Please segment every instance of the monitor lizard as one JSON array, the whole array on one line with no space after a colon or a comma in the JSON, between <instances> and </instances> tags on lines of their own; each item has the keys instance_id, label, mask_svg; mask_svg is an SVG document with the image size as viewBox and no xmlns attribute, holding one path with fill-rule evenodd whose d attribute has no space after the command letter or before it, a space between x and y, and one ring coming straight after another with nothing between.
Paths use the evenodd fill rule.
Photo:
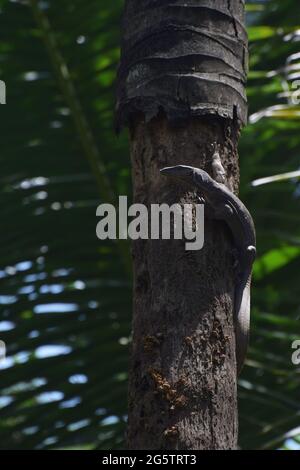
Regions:
<instances>
[{"instance_id":1,"label":"monitor lizard","mask_svg":"<svg viewBox=\"0 0 300 470\"><path fill-rule=\"evenodd\" d=\"M166 167L161 170L162 174L184 180L198 190L201 202L204 202L205 206L210 217L215 219L224 221L228 226L232 234L237 254L237 274L234 307L234 321L236 340L236 350L237 372L239 374L243 366L248 346L250 322L250 296L252 267L256 254L256 239L254 223L249 212L241 200L222 183L214 180L216 179L223 180L223 168L214 179L207 173L203 170L188 166L182 165L171 167ZM215 161L215 169L221 169L219 163Z\"/></svg>"}]
</instances>

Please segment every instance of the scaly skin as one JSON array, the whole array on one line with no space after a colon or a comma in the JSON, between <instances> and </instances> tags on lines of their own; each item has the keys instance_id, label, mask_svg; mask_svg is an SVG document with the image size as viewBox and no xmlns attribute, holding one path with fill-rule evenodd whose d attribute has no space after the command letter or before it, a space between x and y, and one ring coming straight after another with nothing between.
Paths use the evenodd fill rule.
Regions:
<instances>
[{"instance_id":1,"label":"scaly skin","mask_svg":"<svg viewBox=\"0 0 300 470\"><path fill-rule=\"evenodd\" d=\"M217 182L212 178L204 170L182 165L165 168L161 170L162 174L184 180L198 189L200 194L204 199L205 204L208 208L209 216L216 219L224 221L229 227L232 233L238 256L238 262L237 283L235 295L234 319L236 338L236 357L238 374L241 372L247 352L249 338L250 318L250 297L252 266L256 255L256 240L254 224L251 215L240 199L236 196L223 184Z\"/></svg>"}]
</instances>

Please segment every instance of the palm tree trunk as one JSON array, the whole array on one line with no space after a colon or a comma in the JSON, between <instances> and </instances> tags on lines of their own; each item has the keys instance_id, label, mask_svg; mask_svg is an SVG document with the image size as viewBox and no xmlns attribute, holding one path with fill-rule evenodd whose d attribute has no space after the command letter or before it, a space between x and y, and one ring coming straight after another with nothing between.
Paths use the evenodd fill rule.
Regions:
<instances>
[{"instance_id":1,"label":"palm tree trunk","mask_svg":"<svg viewBox=\"0 0 300 470\"><path fill-rule=\"evenodd\" d=\"M227 184L232 190L237 191L239 176L237 144L240 128L245 123L247 110L245 94L247 51L247 39L244 27L244 3L239 0L187 0L183 1L127 0L124 17L122 55L118 81L117 106L117 127L129 126L135 202L150 205L154 203L196 202L195 195L189 188L174 183L160 176L159 170L166 166L181 164L202 168L212 175L212 157L217 149L225 170ZM186 251L183 240L138 240L133 243L134 285L133 339L129 389L128 447L132 449L194 449L234 449L237 445L237 402L235 341L233 318L234 279L230 237L223 223L207 219L205 223L205 242L203 250L194 252Z\"/></svg>"}]
</instances>

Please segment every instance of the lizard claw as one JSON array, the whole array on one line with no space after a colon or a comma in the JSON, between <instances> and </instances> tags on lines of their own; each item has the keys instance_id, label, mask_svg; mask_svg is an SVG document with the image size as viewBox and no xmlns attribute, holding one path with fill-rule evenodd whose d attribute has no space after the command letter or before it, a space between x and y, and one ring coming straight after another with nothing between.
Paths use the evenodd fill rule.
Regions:
<instances>
[{"instance_id":1,"label":"lizard claw","mask_svg":"<svg viewBox=\"0 0 300 470\"><path fill-rule=\"evenodd\" d=\"M250 244L247 248L247 252L251 257L253 263L256 257L256 250L255 246L251 245Z\"/></svg>"}]
</instances>

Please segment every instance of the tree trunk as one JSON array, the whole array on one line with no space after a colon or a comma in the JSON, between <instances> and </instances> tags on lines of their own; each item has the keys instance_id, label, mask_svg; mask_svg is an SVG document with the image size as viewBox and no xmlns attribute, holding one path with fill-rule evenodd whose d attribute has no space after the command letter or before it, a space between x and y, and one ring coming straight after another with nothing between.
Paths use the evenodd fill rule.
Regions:
<instances>
[{"instance_id":1,"label":"tree trunk","mask_svg":"<svg viewBox=\"0 0 300 470\"><path fill-rule=\"evenodd\" d=\"M133 343L129 387L128 448L161 450L234 449L237 445L237 402L235 340L233 320L234 276L231 238L226 226L220 222L205 218L205 244L201 251L185 251L185 240L138 240L133 242L134 290ZM183 164L202 168L212 175L212 156L217 148L226 173L226 183L232 190L237 191L239 173L237 146L240 126L246 121L246 104L244 92L247 43L243 22L245 5L240 1L184 0L186 1L127 0L125 9L122 54L118 85L117 126L129 125L135 202L147 205L165 203L197 202L195 191L190 188L161 176L159 172L162 167Z\"/></svg>"}]
</instances>

